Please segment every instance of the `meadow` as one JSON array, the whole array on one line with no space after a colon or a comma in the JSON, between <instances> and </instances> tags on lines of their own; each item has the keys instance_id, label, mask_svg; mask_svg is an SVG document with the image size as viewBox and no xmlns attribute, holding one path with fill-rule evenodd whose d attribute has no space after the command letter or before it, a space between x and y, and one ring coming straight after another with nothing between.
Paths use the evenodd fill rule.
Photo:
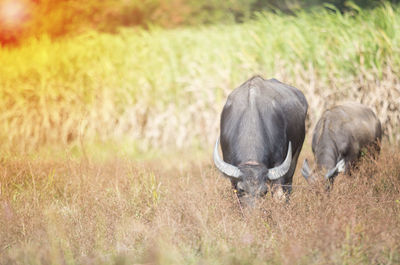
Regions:
<instances>
[{"instance_id":1,"label":"meadow","mask_svg":"<svg viewBox=\"0 0 400 265\"><path fill-rule=\"evenodd\" d=\"M0 47L0 264L396 264L400 263L400 52L400 9L388 5L369 10L361 10L355 6L347 14L322 9L312 12L297 12L295 16L260 12L256 19L240 24L187 27L167 30L152 26L148 30L122 28L115 34L88 32L75 37L53 40L46 36L31 40L18 47ZM219 114L230 91L255 74L268 78L274 77L303 91L308 101L307 136L300 159L311 158L310 138L313 127L324 109L344 101L359 101L371 107L381 120L385 133L381 155L375 160L366 155L351 176L340 174L331 193L323 192L323 184L308 185L297 170L294 177L293 195L288 203L276 202L269 196L260 201L259 207L250 213L241 208L228 182L214 168L211 159L212 148L219 131Z\"/></svg>"},{"instance_id":2,"label":"meadow","mask_svg":"<svg viewBox=\"0 0 400 265\"><path fill-rule=\"evenodd\" d=\"M236 195L231 188L229 182L216 171L209 160L186 159L182 163L182 156L171 156L140 163L126 158L116 158L102 162L93 162L77 159L37 160L17 158L2 162L0 177L1 184L0 233L0 264L398 264L400 260L400 169L398 148L385 146L378 160L364 159L359 169L350 176L339 175L331 192L327 194L320 183L309 187L298 171L295 175L293 191L289 203L277 202L269 195L250 213L240 207ZM311 154L306 152L306 157L311 158Z\"/></svg>"}]
</instances>

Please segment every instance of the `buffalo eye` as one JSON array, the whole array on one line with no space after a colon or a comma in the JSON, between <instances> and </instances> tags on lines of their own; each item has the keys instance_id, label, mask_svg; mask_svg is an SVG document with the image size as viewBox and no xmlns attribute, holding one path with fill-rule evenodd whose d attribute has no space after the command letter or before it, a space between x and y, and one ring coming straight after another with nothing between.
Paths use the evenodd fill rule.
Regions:
<instances>
[{"instance_id":1,"label":"buffalo eye","mask_svg":"<svg viewBox=\"0 0 400 265\"><path fill-rule=\"evenodd\" d=\"M239 182L236 186L236 188L238 195L243 194L245 193L244 186L242 182Z\"/></svg>"}]
</instances>

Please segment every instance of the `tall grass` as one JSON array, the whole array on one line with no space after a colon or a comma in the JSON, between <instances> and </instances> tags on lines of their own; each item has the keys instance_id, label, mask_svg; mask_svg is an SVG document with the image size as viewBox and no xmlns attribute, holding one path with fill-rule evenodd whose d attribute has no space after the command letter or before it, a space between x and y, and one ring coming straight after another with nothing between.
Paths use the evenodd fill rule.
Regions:
<instances>
[{"instance_id":1,"label":"tall grass","mask_svg":"<svg viewBox=\"0 0 400 265\"><path fill-rule=\"evenodd\" d=\"M399 124L400 120L400 34L400 9L384 5L374 10L360 10L355 7L353 11L344 14L321 10L312 14L300 12L293 16L267 13L261 14L253 21L238 25L199 27L170 30L152 28L148 31L143 30L121 29L118 34L112 35L93 32L73 38L53 42L45 36L14 49L2 47L0 52L0 144L3 151L29 151L41 146L56 144L84 144L94 140L128 143L135 149L141 150L191 147L206 148L214 141L218 131L219 114L228 93L254 74L260 74L266 78L275 77L302 90L308 99L310 107L309 111L308 128L314 124L324 109L341 101L353 100L362 102L370 106L376 111L384 126L388 139L394 143L400 140Z\"/></svg>"},{"instance_id":2,"label":"tall grass","mask_svg":"<svg viewBox=\"0 0 400 265\"><path fill-rule=\"evenodd\" d=\"M251 213L241 208L228 180L215 171L208 160L186 159L182 162L182 156L170 157L139 164L125 159L115 158L102 163L89 163L84 160L67 159L61 160L49 160L22 158L3 158L0 175L0 264L199 264L398 264L400 260L400 179L399 148L384 146L378 160L364 159L351 176L339 175L331 192L326 194L323 185L308 186L298 171L295 175L293 192L289 203L277 203L269 194ZM303 157L311 158L311 152L302 153Z\"/></svg>"}]
</instances>

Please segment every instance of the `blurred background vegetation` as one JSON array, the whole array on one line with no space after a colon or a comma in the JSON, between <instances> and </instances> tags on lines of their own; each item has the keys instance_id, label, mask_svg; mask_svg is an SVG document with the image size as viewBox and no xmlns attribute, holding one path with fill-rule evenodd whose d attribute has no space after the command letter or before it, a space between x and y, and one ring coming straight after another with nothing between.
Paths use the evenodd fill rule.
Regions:
<instances>
[{"instance_id":1,"label":"blurred background vegetation","mask_svg":"<svg viewBox=\"0 0 400 265\"><path fill-rule=\"evenodd\" d=\"M355 0L351 1L341 0L231 0L227 1L213 0L206 1L188 0L105 0L101 1L91 0L86 1L74 0L19 0L14 2L22 2L24 6L22 15L24 22L11 28L0 21L0 43L5 44L15 43L30 37L46 34L54 38L66 35L81 33L88 29L107 32L116 32L119 27L125 27L138 26L146 28L156 25L167 28L171 28L186 25L200 25L218 23L224 23L243 22L255 17L257 13L264 11L280 12L292 14L299 10L309 10L324 7L334 11L345 12L355 6L362 8L372 8L380 5L384 2L398 3L399 0L384 1L372 0Z\"/></svg>"},{"instance_id":2,"label":"blurred background vegetation","mask_svg":"<svg viewBox=\"0 0 400 265\"><path fill-rule=\"evenodd\" d=\"M0 33L3 44L0 49L0 150L22 152L44 147L74 146L79 150L91 140L95 149L104 150L106 145L119 151L141 154L152 149L168 151L193 147L200 151L209 150L218 132L219 115L227 95L236 87L256 73L268 79L274 77L303 91L310 104L307 122L308 136L323 110L342 101L358 101L374 109L383 124L386 137L390 142L400 143L400 10L397 1L288 1L234 0L227 1L159 0L102 1L2 0L0 4Z\"/></svg>"}]
</instances>

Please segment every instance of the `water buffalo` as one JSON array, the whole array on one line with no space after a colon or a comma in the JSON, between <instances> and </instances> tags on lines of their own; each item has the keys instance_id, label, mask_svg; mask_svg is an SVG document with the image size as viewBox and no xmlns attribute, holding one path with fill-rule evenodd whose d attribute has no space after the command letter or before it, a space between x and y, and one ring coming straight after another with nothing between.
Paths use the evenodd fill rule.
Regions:
<instances>
[{"instance_id":1,"label":"water buffalo","mask_svg":"<svg viewBox=\"0 0 400 265\"><path fill-rule=\"evenodd\" d=\"M229 95L222 112L220 125L221 129L220 136L216 142L213 155L215 165L225 176L229 177L238 194L240 201L246 205L253 205L256 198L265 195L271 187L273 192L281 195L291 191L292 178L296 167L298 157L302 147L305 135L305 121L308 104L302 92L294 87L285 84L275 79L266 80L259 76L254 76L237 88ZM223 157L223 160L218 153L219 140L220 140Z\"/></svg>"},{"instance_id":2,"label":"water buffalo","mask_svg":"<svg viewBox=\"0 0 400 265\"><path fill-rule=\"evenodd\" d=\"M336 106L325 111L314 129L312 141L312 149L316 162L315 170L311 170L307 160L304 160L302 171L303 176L309 181L315 180L314 172L324 172L326 180L333 182L334 178L338 173L348 170L352 162L356 161L361 155L363 148L367 148L372 146L379 152L379 145L382 135L381 124L379 120L371 109L359 103L348 103Z\"/></svg>"}]
</instances>

